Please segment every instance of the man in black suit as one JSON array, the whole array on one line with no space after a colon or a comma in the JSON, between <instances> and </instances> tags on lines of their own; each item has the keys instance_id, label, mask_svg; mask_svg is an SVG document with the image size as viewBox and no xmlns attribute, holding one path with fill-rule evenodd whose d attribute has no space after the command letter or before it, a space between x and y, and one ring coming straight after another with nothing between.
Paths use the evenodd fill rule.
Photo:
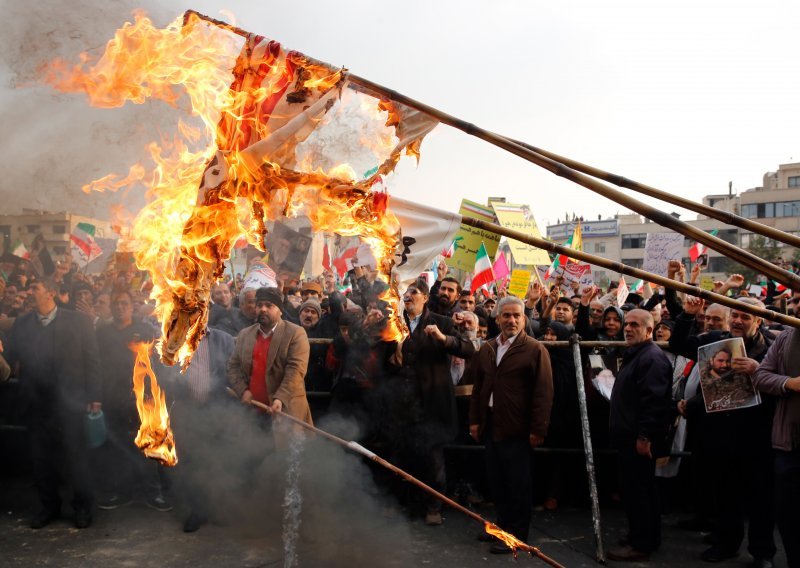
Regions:
<instances>
[{"instance_id":1,"label":"man in black suit","mask_svg":"<svg viewBox=\"0 0 800 568\"><path fill-rule=\"evenodd\" d=\"M458 336L451 318L435 314L428 309L429 289L424 281L416 281L403 293L404 315L410 334L397 347L390 360L391 392L388 414L390 418L388 430L395 458L416 469L427 483L442 493L447 489L443 446L454 439L457 431L457 416L454 389L450 374L450 355L467 359L476 351L471 341ZM441 502L431 498L426 501L426 525L438 525L442 523Z\"/></svg>"},{"instance_id":2,"label":"man in black suit","mask_svg":"<svg viewBox=\"0 0 800 568\"><path fill-rule=\"evenodd\" d=\"M59 469L62 464L73 489L72 505L75 511L76 528L87 528L91 523L92 494L86 456L84 421L87 410L100 412L99 358L92 321L86 315L56 306L57 285L52 279L45 279L32 284L31 289L36 309L16 319L10 332L6 355L20 380L30 440L35 483L43 507L30 523L31 528L40 529L59 516L61 506L59 492Z\"/></svg>"}]
</instances>

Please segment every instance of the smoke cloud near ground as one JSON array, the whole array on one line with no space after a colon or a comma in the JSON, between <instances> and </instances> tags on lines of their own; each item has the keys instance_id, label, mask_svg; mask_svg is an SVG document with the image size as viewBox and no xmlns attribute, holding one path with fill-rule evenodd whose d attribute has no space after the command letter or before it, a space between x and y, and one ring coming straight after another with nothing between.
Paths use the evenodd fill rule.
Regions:
<instances>
[{"instance_id":1,"label":"smoke cloud near ground","mask_svg":"<svg viewBox=\"0 0 800 568\"><path fill-rule=\"evenodd\" d=\"M411 537L407 522L399 512L387 516L387 511L396 509L391 498L378 489L369 466L361 458L322 438L305 438L301 451L293 452L290 444L273 445L273 435L263 428L270 419L255 413L232 399L227 404L198 407L189 402L175 402L172 418L180 464L169 473L173 480L173 492L181 513L187 513L192 503L206 510L212 523L226 525L243 539L260 541L274 549L276 555L284 552L286 522L287 472L291 472L292 462L299 453L299 527L294 538L297 565L356 566L376 564L406 566L411 560L406 552ZM341 433L356 433L357 428L344 419L327 419L326 427ZM274 427L281 428L288 424L275 421ZM387 551L392 557L386 562Z\"/></svg>"},{"instance_id":2,"label":"smoke cloud near ground","mask_svg":"<svg viewBox=\"0 0 800 568\"><path fill-rule=\"evenodd\" d=\"M135 213L144 203L144 189L141 185L115 194L83 193L80 186L111 172L126 174L130 165L146 157L145 144L160 137L159 126L168 134L174 130L180 111L158 102L107 110L91 108L83 95L61 94L40 82L38 71L41 65L56 58L76 63L81 52L98 55L117 29L126 21L131 21L134 8L145 9L157 25L165 25L176 16L175 12L148 0L77 0L67 3L50 0L31 2L0 0L0 7L7 23L0 37L0 119L5 134L0 141L0 150L6 165L0 184L4 214L20 213L23 208L52 211L65 211L108 219L110 207L122 203L129 212Z\"/></svg>"}]
</instances>

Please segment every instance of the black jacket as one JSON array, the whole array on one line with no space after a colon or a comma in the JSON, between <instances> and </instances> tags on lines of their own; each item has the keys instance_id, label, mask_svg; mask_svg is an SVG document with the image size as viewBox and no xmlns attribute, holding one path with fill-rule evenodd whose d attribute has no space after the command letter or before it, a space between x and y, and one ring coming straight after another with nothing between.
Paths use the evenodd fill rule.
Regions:
<instances>
[{"instance_id":1,"label":"black jacket","mask_svg":"<svg viewBox=\"0 0 800 568\"><path fill-rule=\"evenodd\" d=\"M650 340L628 348L623 354L623 362L613 387L610 404L610 431L612 444L618 448L630 448L638 436L646 437L652 442L654 455L666 455L666 437L670 420L672 377L672 365L660 348Z\"/></svg>"},{"instance_id":2,"label":"black jacket","mask_svg":"<svg viewBox=\"0 0 800 568\"><path fill-rule=\"evenodd\" d=\"M5 355L12 368L18 365L18 375L24 400L29 406L31 420L38 420L40 415L61 410L72 413L85 413L87 403L101 400L101 392L98 351L92 322L86 315L59 307L54 320L46 328L41 325L36 312L31 312L16 319L10 331Z\"/></svg>"}]
</instances>

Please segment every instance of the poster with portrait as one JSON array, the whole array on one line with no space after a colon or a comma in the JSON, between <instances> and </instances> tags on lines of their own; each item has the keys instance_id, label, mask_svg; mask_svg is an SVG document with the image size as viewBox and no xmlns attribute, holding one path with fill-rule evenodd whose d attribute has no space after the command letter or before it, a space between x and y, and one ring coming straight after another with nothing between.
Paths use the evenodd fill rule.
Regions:
<instances>
[{"instance_id":1,"label":"poster with portrait","mask_svg":"<svg viewBox=\"0 0 800 568\"><path fill-rule=\"evenodd\" d=\"M269 253L267 265L276 273L278 278L288 282L300 278L312 241L312 237L292 229L277 220L265 240L266 247Z\"/></svg>"},{"instance_id":2,"label":"poster with portrait","mask_svg":"<svg viewBox=\"0 0 800 568\"><path fill-rule=\"evenodd\" d=\"M759 392L755 389L749 375L735 372L733 368L733 359L739 357L747 357L742 337L738 337L720 341L703 346L698 349L698 361L702 393L707 413L732 410L750 407L760 404L761 400Z\"/></svg>"}]
</instances>

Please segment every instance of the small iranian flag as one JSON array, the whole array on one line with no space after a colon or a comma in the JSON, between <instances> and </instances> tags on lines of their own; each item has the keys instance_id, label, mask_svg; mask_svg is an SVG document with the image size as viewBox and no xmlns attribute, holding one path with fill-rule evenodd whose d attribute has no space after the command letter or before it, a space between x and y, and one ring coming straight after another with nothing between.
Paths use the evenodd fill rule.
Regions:
<instances>
[{"instance_id":1,"label":"small iranian flag","mask_svg":"<svg viewBox=\"0 0 800 568\"><path fill-rule=\"evenodd\" d=\"M470 288L472 293L482 286L492 283L495 279L493 272L491 263L487 252L484 243L482 242L476 256L476 260L474 272L472 279Z\"/></svg>"},{"instance_id":2,"label":"small iranian flag","mask_svg":"<svg viewBox=\"0 0 800 568\"><path fill-rule=\"evenodd\" d=\"M635 282L631 285L630 292L633 293L638 293L642 291L643 290L644 282L641 278Z\"/></svg>"},{"instance_id":3,"label":"small iranian flag","mask_svg":"<svg viewBox=\"0 0 800 568\"><path fill-rule=\"evenodd\" d=\"M95 226L88 223L78 223L70 236L71 242L72 255L75 260L85 265L101 255L103 251L96 242L94 238L95 230Z\"/></svg>"},{"instance_id":4,"label":"small iranian flag","mask_svg":"<svg viewBox=\"0 0 800 568\"><path fill-rule=\"evenodd\" d=\"M700 242L696 242L693 246L689 248L689 255L691 262L695 263L700 255L705 254L707 247ZM716 236L718 232L718 229L715 229L709 233L712 236Z\"/></svg>"},{"instance_id":5,"label":"small iranian flag","mask_svg":"<svg viewBox=\"0 0 800 568\"><path fill-rule=\"evenodd\" d=\"M17 241L14 246L12 250L12 254L19 258L26 259L30 259L30 254L22 241Z\"/></svg>"},{"instance_id":6,"label":"small iranian flag","mask_svg":"<svg viewBox=\"0 0 800 568\"><path fill-rule=\"evenodd\" d=\"M616 298L617 300L617 306L619 307L623 306L630 292L626 282L625 283L624 277L621 277L618 285Z\"/></svg>"}]
</instances>

